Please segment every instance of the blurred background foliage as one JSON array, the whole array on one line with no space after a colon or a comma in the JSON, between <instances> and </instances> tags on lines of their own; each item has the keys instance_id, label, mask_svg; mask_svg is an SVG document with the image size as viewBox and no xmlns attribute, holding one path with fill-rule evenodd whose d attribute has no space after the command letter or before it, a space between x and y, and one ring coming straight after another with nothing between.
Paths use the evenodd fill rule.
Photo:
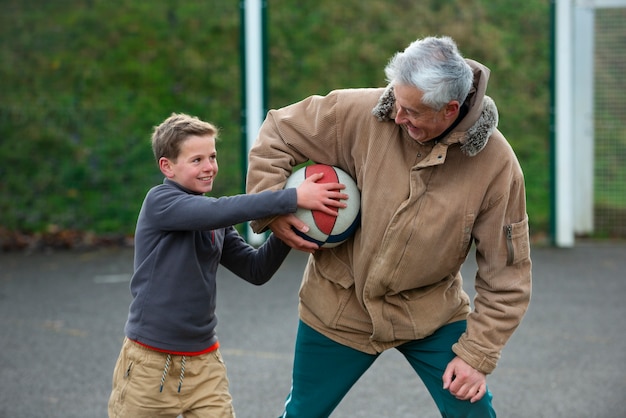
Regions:
<instances>
[{"instance_id":1,"label":"blurred background foliage","mask_svg":"<svg viewBox=\"0 0 626 418\"><path fill-rule=\"evenodd\" d=\"M213 195L242 193L245 174L242 168L240 7L243 2L210 0L169 1L95 0L0 0L0 189L0 228L28 233L52 230L88 231L94 234L132 234L140 205L147 190L163 179L152 157L149 140L152 129L173 112L185 112L215 123L222 129L218 145L220 172ZM549 182L550 16L549 3L541 0L439 0L435 1L335 0L267 1L268 108L277 108L312 94L324 94L335 88L384 86L384 66L395 51L404 49L413 39L430 35L450 35L456 40L462 53L487 65L492 71L488 92L499 106L500 128L518 154L527 179L528 208L532 233L545 234L549 227Z\"/></svg>"}]
</instances>

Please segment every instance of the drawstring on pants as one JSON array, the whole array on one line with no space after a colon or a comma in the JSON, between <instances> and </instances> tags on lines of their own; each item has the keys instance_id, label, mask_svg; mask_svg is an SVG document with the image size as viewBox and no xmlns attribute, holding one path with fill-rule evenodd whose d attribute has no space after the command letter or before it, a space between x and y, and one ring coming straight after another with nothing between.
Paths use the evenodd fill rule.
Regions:
<instances>
[{"instance_id":1,"label":"drawstring on pants","mask_svg":"<svg viewBox=\"0 0 626 418\"><path fill-rule=\"evenodd\" d=\"M179 377L179 381L178 392L180 393L184 377L186 357L183 354L181 361L181 372Z\"/></svg>"},{"instance_id":2,"label":"drawstring on pants","mask_svg":"<svg viewBox=\"0 0 626 418\"><path fill-rule=\"evenodd\" d=\"M161 383L159 392L162 392L165 380L171 364L171 355L167 354L163 372L161 379ZM185 370L186 356L183 355L181 359L181 372L179 378L178 392L180 393L182 386L182 382L183 384Z\"/></svg>"},{"instance_id":3,"label":"drawstring on pants","mask_svg":"<svg viewBox=\"0 0 626 418\"><path fill-rule=\"evenodd\" d=\"M171 361L171 356L172 355L168 354L167 355L163 372L161 379L160 392L162 392L165 379L169 369Z\"/></svg>"}]
</instances>

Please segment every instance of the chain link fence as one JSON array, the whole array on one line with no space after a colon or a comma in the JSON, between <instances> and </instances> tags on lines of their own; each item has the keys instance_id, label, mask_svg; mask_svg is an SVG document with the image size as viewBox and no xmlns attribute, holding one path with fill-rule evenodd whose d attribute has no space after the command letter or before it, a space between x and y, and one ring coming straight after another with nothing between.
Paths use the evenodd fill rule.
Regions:
<instances>
[{"instance_id":1,"label":"chain link fence","mask_svg":"<svg viewBox=\"0 0 626 418\"><path fill-rule=\"evenodd\" d=\"M595 136L594 192L594 223L595 235L608 238L626 238L626 30L626 8L596 9L595 20L595 93L594 114Z\"/></svg>"}]
</instances>

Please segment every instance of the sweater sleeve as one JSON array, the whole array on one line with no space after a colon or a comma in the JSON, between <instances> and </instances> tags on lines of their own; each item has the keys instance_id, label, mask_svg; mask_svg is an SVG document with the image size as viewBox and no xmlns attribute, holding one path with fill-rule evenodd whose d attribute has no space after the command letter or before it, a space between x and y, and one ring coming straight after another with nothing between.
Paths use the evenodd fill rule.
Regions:
<instances>
[{"instance_id":1,"label":"sweater sleeve","mask_svg":"<svg viewBox=\"0 0 626 418\"><path fill-rule=\"evenodd\" d=\"M233 227L228 227L225 232L224 244L220 263L229 270L238 276L251 283L257 285L261 285L269 281L281 265L290 251L290 247L273 235L270 235L268 239L257 249L246 243L243 239Z\"/></svg>"},{"instance_id":2,"label":"sweater sleeve","mask_svg":"<svg viewBox=\"0 0 626 418\"><path fill-rule=\"evenodd\" d=\"M217 198L180 192L179 186L172 182L166 180L165 183L152 189L149 193L144 204L145 214L154 225L158 225L163 231L208 230L222 228L259 218L295 212L297 208L297 193L296 188L243 195L228 196Z\"/></svg>"}]
</instances>

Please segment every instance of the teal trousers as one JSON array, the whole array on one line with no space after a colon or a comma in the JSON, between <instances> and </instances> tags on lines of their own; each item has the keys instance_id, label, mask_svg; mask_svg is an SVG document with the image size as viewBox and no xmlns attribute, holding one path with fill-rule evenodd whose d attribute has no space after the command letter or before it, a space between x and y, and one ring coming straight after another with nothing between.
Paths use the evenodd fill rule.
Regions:
<instances>
[{"instance_id":1,"label":"teal trousers","mask_svg":"<svg viewBox=\"0 0 626 418\"><path fill-rule=\"evenodd\" d=\"M324 418L329 416L350 389L379 356L367 354L332 341L300 321L296 340L291 391L286 400L284 413L280 418ZM491 403L492 395L488 390L481 400L475 403L458 400L448 391L443 389L442 377L447 364L456 356L450 349L466 329L466 321L459 321L443 327L427 338L406 343L397 348L406 358L426 386L442 416L446 418L490 418L496 415Z\"/></svg>"}]
</instances>

